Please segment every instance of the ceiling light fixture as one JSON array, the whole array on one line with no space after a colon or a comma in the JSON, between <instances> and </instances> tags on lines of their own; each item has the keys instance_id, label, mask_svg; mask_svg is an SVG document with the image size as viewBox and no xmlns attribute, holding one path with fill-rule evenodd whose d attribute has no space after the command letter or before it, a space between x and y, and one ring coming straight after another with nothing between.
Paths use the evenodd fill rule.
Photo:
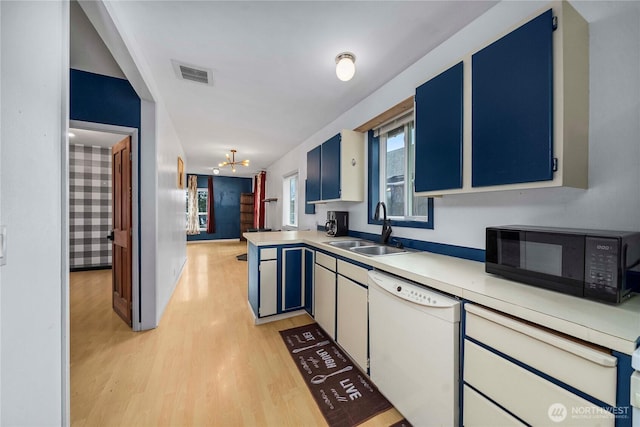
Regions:
<instances>
[{"instance_id":1,"label":"ceiling light fixture","mask_svg":"<svg viewBox=\"0 0 640 427\"><path fill-rule=\"evenodd\" d=\"M214 175L218 175L220 172L219 168L213 168L213 173Z\"/></svg>"},{"instance_id":2,"label":"ceiling light fixture","mask_svg":"<svg viewBox=\"0 0 640 427\"><path fill-rule=\"evenodd\" d=\"M344 52L337 55L335 59L336 63L336 74L338 78L342 81L349 81L354 76L355 72L355 54L348 52Z\"/></svg>"},{"instance_id":3,"label":"ceiling light fixture","mask_svg":"<svg viewBox=\"0 0 640 427\"><path fill-rule=\"evenodd\" d=\"M249 166L249 160L237 161L235 159L235 154L238 150L232 149L231 151L230 149L231 155L227 154L226 155L227 160L223 162L219 163L219 167L222 167L231 166L231 169L235 174L236 170L235 165Z\"/></svg>"}]
</instances>

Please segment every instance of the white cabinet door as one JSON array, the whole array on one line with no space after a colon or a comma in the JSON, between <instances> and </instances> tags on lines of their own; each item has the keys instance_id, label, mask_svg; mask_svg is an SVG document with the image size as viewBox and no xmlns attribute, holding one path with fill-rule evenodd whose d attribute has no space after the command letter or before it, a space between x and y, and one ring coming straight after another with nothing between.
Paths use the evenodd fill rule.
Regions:
<instances>
[{"instance_id":1,"label":"white cabinet door","mask_svg":"<svg viewBox=\"0 0 640 427\"><path fill-rule=\"evenodd\" d=\"M338 288L337 293L337 341L341 346L358 365L366 372L368 365L368 292L366 288L349 279L342 276L338 275L337 284Z\"/></svg>"},{"instance_id":2,"label":"white cabinet door","mask_svg":"<svg viewBox=\"0 0 640 427\"><path fill-rule=\"evenodd\" d=\"M325 268L315 263L314 270L315 281L314 294L314 298L315 308L314 312L316 321L329 335L333 339L335 339L336 281L336 273Z\"/></svg>"},{"instance_id":3,"label":"white cabinet door","mask_svg":"<svg viewBox=\"0 0 640 427\"><path fill-rule=\"evenodd\" d=\"M262 317L275 314L277 313L277 260L260 261L260 289L259 316Z\"/></svg>"}]
</instances>

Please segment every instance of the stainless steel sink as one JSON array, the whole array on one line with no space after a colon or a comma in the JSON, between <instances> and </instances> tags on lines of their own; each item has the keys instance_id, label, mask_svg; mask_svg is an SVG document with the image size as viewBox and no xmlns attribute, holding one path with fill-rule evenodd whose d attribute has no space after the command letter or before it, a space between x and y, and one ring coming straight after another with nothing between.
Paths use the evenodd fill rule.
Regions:
<instances>
[{"instance_id":1,"label":"stainless steel sink","mask_svg":"<svg viewBox=\"0 0 640 427\"><path fill-rule=\"evenodd\" d=\"M361 254L370 256L374 256L392 254L404 253L409 252L404 249L391 246L377 245L371 245L367 246L353 247L349 249L352 251Z\"/></svg>"},{"instance_id":2,"label":"stainless steel sink","mask_svg":"<svg viewBox=\"0 0 640 427\"><path fill-rule=\"evenodd\" d=\"M339 248L348 249L357 247L361 247L375 245L375 243L370 241L358 239L356 240L346 240L334 241L328 242L328 244Z\"/></svg>"}]
</instances>

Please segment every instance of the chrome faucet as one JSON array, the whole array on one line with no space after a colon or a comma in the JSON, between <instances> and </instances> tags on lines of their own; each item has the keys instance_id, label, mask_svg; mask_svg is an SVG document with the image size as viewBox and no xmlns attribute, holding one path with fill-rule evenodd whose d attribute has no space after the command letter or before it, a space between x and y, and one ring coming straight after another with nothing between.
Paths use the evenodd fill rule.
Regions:
<instances>
[{"instance_id":1,"label":"chrome faucet","mask_svg":"<svg viewBox=\"0 0 640 427\"><path fill-rule=\"evenodd\" d=\"M382 207L383 214L382 223L382 228L380 240L381 243L386 244L388 243L392 230L390 223L390 220L387 219L386 207L385 202L379 201L376 206L374 217L375 220L380 220L380 208Z\"/></svg>"}]
</instances>

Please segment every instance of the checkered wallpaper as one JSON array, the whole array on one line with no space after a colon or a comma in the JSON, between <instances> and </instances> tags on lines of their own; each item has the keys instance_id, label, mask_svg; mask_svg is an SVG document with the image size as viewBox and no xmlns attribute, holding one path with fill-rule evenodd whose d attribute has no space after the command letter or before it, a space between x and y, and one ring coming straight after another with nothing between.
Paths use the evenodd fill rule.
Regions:
<instances>
[{"instance_id":1,"label":"checkered wallpaper","mask_svg":"<svg viewBox=\"0 0 640 427\"><path fill-rule=\"evenodd\" d=\"M70 175L69 179L70 185L70 269L75 270L89 269L111 266L111 242L105 238L110 233L112 220L111 187L111 150L107 148L78 145L70 145L69 157Z\"/></svg>"}]
</instances>

